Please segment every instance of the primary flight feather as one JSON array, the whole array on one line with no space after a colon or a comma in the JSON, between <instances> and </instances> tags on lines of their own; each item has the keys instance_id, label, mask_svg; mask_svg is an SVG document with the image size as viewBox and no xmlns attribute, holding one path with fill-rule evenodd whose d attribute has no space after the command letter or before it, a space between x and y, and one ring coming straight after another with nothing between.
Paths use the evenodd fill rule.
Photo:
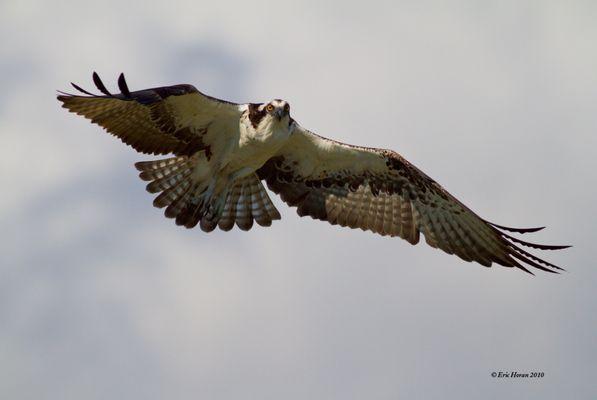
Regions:
<instances>
[{"instance_id":1,"label":"primary flight feather","mask_svg":"<svg viewBox=\"0 0 597 400\"><path fill-rule=\"evenodd\" d=\"M92 79L102 95L95 95L74 84L74 88L86 95L62 93L57 97L69 111L86 117L140 152L150 154L173 154L170 158L135 163L142 179L148 181L147 191L160 194L153 200L156 207L165 208L165 215L189 229L198 225L208 233L218 227L226 232L236 224L241 230L249 230L254 222L266 227L281 217L263 186L262 181L286 203L297 208L298 214L340 225L403 238L412 244L418 243L422 232L428 245L488 267L493 263L530 272L524 265L554 273L561 268L529 253L520 246L546 250L562 249L570 246L542 245L523 241L504 232L528 233L542 228L519 229L501 226L482 219L429 177L394 151L349 145L322 137L303 128L291 118L289 103L276 99L266 103L237 104L207 96L191 85L176 85L130 92L122 73L118 79L119 93L111 94L95 72Z\"/></svg>"}]
</instances>

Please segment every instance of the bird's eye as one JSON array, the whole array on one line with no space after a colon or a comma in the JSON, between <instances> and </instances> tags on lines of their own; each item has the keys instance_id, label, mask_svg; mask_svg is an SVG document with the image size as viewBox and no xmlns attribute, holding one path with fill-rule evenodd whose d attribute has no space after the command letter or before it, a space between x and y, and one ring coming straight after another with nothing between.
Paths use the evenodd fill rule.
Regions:
<instances>
[{"instance_id":1,"label":"bird's eye","mask_svg":"<svg viewBox=\"0 0 597 400\"><path fill-rule=\"evenodd\" d=\"M272 104L268 104L266 107L266 111L268 112L272 112L274 110L274 106Z\"/></svg>"},{"instance_id":2,"label":"bird's eye","mask_svg":"<svg viewBox=\"0 0 597 400\"><path fill-rule=\"evenodd\" d=\"M288 112L290 108L289 104L285 104L284 109L287 113Z\"/></svg>"}]
</instances>

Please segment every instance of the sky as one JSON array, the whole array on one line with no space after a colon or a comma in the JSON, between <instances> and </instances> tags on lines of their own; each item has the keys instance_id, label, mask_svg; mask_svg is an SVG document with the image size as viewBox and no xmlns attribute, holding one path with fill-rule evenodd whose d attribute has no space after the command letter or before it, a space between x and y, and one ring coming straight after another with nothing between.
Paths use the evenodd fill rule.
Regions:
<instances>
[{"instance_id":1,"label":"sky","mask_svg":"<svg viewBox=\"0 0 597 400\"><path fill-rule=\"evenodd\" d=\"M21 399L387 399L410 398L441 399L495 398L526 399L595 398L597 306L594 238L597 230L592 210L597 199L597 50L596 2L458 1L214 2L192 1L144 2L6 1L0 2L0 134L2 139L0 221L0 398ZM113 89L119 72L125 72L131 90L188 82L209 95L237 102L261 102L280 97L291 103L293 116L304 128L347 143L395 149L487 220L508 226L548 226L524 239L549 244L573 244L572 248L542 255L568 271L558 275L539 272L534 277L517 270L468 263L429 247L302 218L275 197L282 219L269 228L208 233L178 227L155 208L132 163L148 159L88 122L60 109L55 90L68 90L71 81L90 89L93 70ZM492 372L544 373L542 378L492 378Z\"/></svg>"}]
</instances>

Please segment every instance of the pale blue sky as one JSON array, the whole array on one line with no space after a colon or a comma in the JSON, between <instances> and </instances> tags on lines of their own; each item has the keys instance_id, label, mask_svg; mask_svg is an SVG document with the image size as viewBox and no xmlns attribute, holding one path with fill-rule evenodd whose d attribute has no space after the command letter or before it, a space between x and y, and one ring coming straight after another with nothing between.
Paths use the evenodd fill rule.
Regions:
<instances>
[{"instance_id":1,"label":"pale blue sky","mask_svg":"<svg viewBox=\"0 0 597 400\"><path fill-rule=\"evenodd\" d=\"M495 398L528 399L595 398L594 377L597 372L594 239L597 232L592 211L597 199L597 111L597 6L592 2L345 2L313 3L259 2L49 2L5 1L0 4L0 131L4 145L1 159L0 240L0 398L21 399L191 398L210 399L302 399ZM68 89L70 80L90 89L94 69L112 89L119 73L124 71L131 89L189 82L210 95L241 102L282 98L291 102L294 118L314 132L351 143L396 149L486 219L509 226L548 226L531 241L574 245L573 249L543 255L569 271L558 276L539 272L535 278L515 270L470 264L431 248L300 218L276 198L283 219L267 229L208 233L177 227L157 210L132 164L145 158L86 121L60 109L54 91ZM542 379L493 379L492 371L544 371Z\"/></svg>"}]
</instances>

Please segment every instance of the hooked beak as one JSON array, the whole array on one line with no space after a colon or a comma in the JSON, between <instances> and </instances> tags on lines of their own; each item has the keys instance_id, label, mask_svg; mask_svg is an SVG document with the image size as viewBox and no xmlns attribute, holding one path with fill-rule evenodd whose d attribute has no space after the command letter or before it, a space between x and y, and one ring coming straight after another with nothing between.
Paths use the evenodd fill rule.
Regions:
<instances>
[{"instance_id":1,"label":"hooked beak","mask_svg":"<svg viewBox=\"0 0 597 400\"><path fill-rule=\"evenodd\" d=\"M282 118L287 115L286 111L280 108L281 109L277 109L274 113L278 120L279 121L281 121Z\"/></svg>"}]
</instances>

